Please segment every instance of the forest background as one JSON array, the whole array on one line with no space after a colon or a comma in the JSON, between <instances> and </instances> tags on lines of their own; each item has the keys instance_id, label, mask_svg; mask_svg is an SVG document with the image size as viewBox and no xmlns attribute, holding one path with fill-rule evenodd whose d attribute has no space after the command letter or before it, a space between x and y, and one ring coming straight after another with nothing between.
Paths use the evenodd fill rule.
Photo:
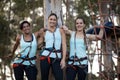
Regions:
<instances>
[{"instance_id":1,"label":"forest background","mask_svg":"<svg viewBox=\"0 0 120 80\"><path fill-rule=\"evenodd\" d=\"M37 31L41 28L44 27L44 7L44 0L0 0L0 80L6 80L11 79L9 80L14 80L13 73L11 66L11 62L12 58L11 59L7 59L3 57L7 55L12 52L11 51L15 40L16 35L20 33L19 25L21 21L26 20L30 21L31 24L33 29L33 32ZM62 11L63 23L68 26L69 26L70 29L74 29L74 19L79 15L85 18L87 27L85 28L89 28L95 24L99 25L98 24L97 22L100 20L100 17L96 18L93 18L94 15L95 17L99 16L100 12L99 8L98 3L99 0L62 0ZM112 7L113 11L118 14L118 19L120 15L120 7L116 5L113 4ZM92 79L96 79L97 80L97 76L96 76L93 74L92 73L93 77ZM120 0L113 0L114 2L118 2ZM40 79L39 75L38 77L38 80ZM9 68L9 72L7 72L8 70ZM68 40L67 42L69 42Z\"/></svg>"}]
</instances>

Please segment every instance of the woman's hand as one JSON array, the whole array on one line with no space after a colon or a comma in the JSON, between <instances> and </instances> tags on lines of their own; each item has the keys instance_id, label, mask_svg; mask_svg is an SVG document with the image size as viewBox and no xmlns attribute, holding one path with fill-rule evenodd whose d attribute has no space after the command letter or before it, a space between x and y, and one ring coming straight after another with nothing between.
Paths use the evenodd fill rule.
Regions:
<instances>
[{"instance_id":1,"label":"woman's hand","mask_svg":"<svg viewBox=\"0 0 120 80\"><path fill-rule=\"evenodd\" d=\"M61 69L65 68L66 64L64 59L62 59L60 63Z\"/></svg>"},{"instance_id":2,"label":"woman's hand","mask_svg":"<svg viewBox=\"0 0 120 80\"><path fill-rule=\"evenodd\" d=\"M69 30L67 26L63 25L61 28L63 29L66 34L71 34L72 32L73 31Z\"/></svg>"},{"instance_id":3,"label":"woman's hand","mask_svg":"<svg viewBox=\"0 0 120 80\"><path fill-rule=\"evenodd\" d=\"M62 26L63 30L67 31L68 29L68 27L64 25Z\"/></svg>"}]
</instances>

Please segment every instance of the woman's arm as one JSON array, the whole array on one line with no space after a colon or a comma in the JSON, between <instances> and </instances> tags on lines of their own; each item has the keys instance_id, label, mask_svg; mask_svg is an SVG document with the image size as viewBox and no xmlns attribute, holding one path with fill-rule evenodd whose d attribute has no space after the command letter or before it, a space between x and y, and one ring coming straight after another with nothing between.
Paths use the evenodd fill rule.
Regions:
<instances>
[{"instance_id":1,"label":"woman's arm","mask_svg":"<svg viewBox=\"0 0 120 80\"><path fill-rule=\"evenodd\" d=\"M20 41L21 35L17 35L15 43L13 47L12 53L7 56L8 57L13 57L15 52L18 47L20 43Z\"/></svg>"},{"instance_id":2,"label":"woman's arm","mask_svg":"<svg viewBox=\"0 0 120 80\"><path fill-rule=\"evenodd\" d=\"M97 35L93 34L87 34L87 36L86 37L91 40L97 40L102 38L104 34L104 26L102 25L98 28L100 28L100 31L98 35L96 34Z\"/></svg>"},{"instance_id":3,"label":"woman's arm","mask_svg":"<svg viewBox=\"0 0 120 80\"><path fill-rule=\"evenodd\" d=\"M62 59L60 64L62 69L63 67L64 69L65 65L66 53L66 48L67 50L66 43L66 36L64 30L60 28L60 30L62 37Z\"/></svg>"},{"instance_id":4,"label":"woman's arm","mask_svg":"<svg viewBox=\"0 0 120 80\"><path fill-rule=\"evenodd\" d=\"M44 40L45 28L41 28L40 30L34 33L36 37L38 43L38 47L42 45L41 44L45 41Z\"/></svg>"},{"instance_id":5,"label":"woman's arm","mask_svg":"<svg viewBox=\"0 0 120 80\"><path fill-rule=\"evenodd\" d=\"M63 25L62 27L65 32L65 33L70 35L72 32L72 30L69 30L67 26Z\"/></svg>"}]
</instances>

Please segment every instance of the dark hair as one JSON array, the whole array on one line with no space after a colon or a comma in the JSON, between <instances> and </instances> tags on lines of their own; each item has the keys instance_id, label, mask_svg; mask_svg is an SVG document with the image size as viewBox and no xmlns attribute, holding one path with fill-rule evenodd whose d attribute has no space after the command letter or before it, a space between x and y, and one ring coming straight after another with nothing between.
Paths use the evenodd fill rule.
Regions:
<instances>
[{"instance_id":1,"label":"dark hair","mask_svg":"<svg viewBox=\"0 0 120 80\"><path fill-rule=\"evenodd\" d=\"M85 21L83 17L78 17L75 19L75 23L77 19L82 19L84 24L85 24Z\"/></svg>"},{"instance_id":2,"label":"dark hair","mask_svg":"<svg viewBox=\"0 0 120 80\"><path fill-rule=\"evenodd\" d=\"M27 21L23 21L20 25L20 29L22 30L23 28L23 26L26 22L30 27L30 23Z\"/></svg>"},{"instance_id":3,"label":"dark hair","mask_svg":"<svg viewBox=\"0 0 120 80\"><path fill-rule=\"evenodd\" d=\"M55 13L51 13L48 17L49 18L51 16L55 16L57 20L57 18L58 18L56 14Z\"/></svg>"}]
</instances>

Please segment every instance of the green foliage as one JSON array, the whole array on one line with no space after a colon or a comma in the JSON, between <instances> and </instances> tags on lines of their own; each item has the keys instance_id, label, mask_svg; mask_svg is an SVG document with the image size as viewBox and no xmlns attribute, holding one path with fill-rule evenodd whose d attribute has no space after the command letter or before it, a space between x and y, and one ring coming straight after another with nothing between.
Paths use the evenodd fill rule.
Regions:
<instances>
[{"instance_id":1,"label":"green foliage","mask_svg":"<svg viewBox=\"0 0 120 80\"><path fill-rule=\"evenodd\" d=\"M9 36L10 32L9 29L10 31L9 22L5 20L3 16L0 16L0 39L1 37L0 42L0 57L5 56L3 55L7 55L5 54L9 51L8 44L9 46L11 42L10 41L10 34Z\"/></svg>"},{"instance_id":2,"label":"green foliage","mask_svg":"<svg viewBox=\"0 0 120 80\"><path fill-rule=\"evenodd\" d=\"M43 23L44 20L43 15L42 17L38 17L36 20L36 26L33 26L33 32L40 30L39 29L44 27L44 21Z\"/></svg>"},{"instance_id":3,"label":"green foliage","mask_svg":"<svg viewBox=\"0 0 120 80\"><path fill-rule=\"evenodd\" d=\"M7 43L3 41L7 39L5 38L8 37L8 35L7 37L8 31L6 31L10 29L8 25L8 21L4 20L4 17L0 16L0 35L1 39L0 40L1 44L7 44Z\"/></svg>"},{"instance_id":4,"label":"green foliage","mask_svg":"<svg viewBox=\"0 0 120 80\"><path fill-rule=\"evenodd\" d=\"M30 11L34 11L36 8L41 7L44 5L42 3L44 2L40 0L14 0L12 1L16 3L15 4L12 8L12 10L14 13L14 14L18 16L22 19L24 19L24 17L29 17L30 15Z\"/></svg>"},{"instance_id":5,"label":"green foliage","mask_svg":"<svg viewBox=\"0 0 120 80\"><path fill-rule=\"evenodd\" d=\"M91 15L89 13L87 14L86 15L85 11L89 11L90 9L88 5L88 3L89 5L88 0L79 0L75 3L75 7L74 7L76 10L78 14L77 16L79 16L84 17L84 18L86 22L87 28L90 23L91 25L91 21L90 16L87 15Z\"/></svg>"},{"instance_id":6,"label":"green foliage","mask_svg":"<svg viewBox=\"0 0 120 80\"><path fill-rule=\"evenodd\" d=\"M69 5L72 5L73 10L72 11L68 10L70 11L66 11L70 13L70 15L68 15L68 20L67 18L66 23L70 28L70 29L74 29L75 25L74 26L75 17L83 17L84 18L86 23L86 27L89 27L90 24L93 24L93 20L90 13L93 12L94 12L96 16L98 13L98 9L97 0L76 0L72 2L71 0L69 3ZM76 13L76 16L73 16L73 13ZM71 3L73 4L70 4Z\"/></svg>"},{"instance_id":7,"label":"green foliage","mask_svg":"<svg viewBox=\"0 0 120 80\"><path fill-rule=\"evenodd\" d=\"M73 16L71 16L67 19L66 24L67 25L69 29L74 30L75 28L75 23L74 25L75 20L74 20Z\"/></svg>"},{"instance_id":8,"label":"green foliage","mask_svg":"<svg viewBox=\"0 0 120 80\"><path fill-rule=\"evenodd\" d=\"M18 16L23 18L29 15L29 9L27 5L26 0L13 0L15 3L14 7L12 7L12 12L13 10L14 14L18 15Z\"/></svg>"},{"instance_id":9,"label":"green foliage","mask_svg":"<svg viewBox=\"0 0 120 80\"><path fill-rule=\"evenodd\" d=\"M43 0L28 0L27 5L29 8L29 9L33 10L37 8L35 7L43 7Z\"/></svg>"}]
</instances>

